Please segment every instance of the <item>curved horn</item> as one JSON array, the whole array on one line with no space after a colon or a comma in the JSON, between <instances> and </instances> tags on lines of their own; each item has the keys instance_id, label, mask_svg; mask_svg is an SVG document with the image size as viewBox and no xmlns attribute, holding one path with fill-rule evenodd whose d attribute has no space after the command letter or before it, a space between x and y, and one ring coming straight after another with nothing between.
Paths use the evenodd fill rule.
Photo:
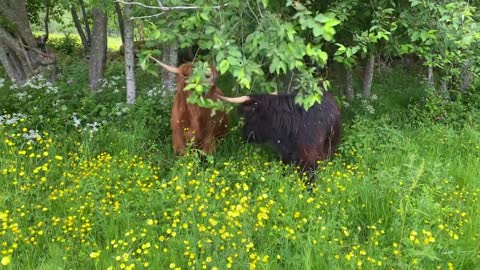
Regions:
<instances>
[{"instance_id":1,"label":"curved horn","mask_svg":"<svg viewBox=\"0 0 480 270\"><path fill-rule=\"evenodd\" d=\"M274 95L278 95L278 90L275 91L269 94Z\"/></svg>"},{"instance_id":2,"label":"curved horn","mask_svg":"<svg viewBox=\"0 0 480 270\"><path fill-rule=\"evenodd\" d=\"M177 74L181 74L181 73L180 69L166 64L151 56L148 56L153 60L159 65L166 70L173 73Z\"/></svg>"},{"instance_id":3,"label":"curved horn","mask_svg":"<svg viewBox=\"0 0 480 270\"><path fill-rule=\"evenodd\" d=\"M250 98L249 96L231 97L227 97L219 95L217 95L218 98L222 100L230 103L239 104L243 103L250 100Z\"/></svg>"}]
</instances>

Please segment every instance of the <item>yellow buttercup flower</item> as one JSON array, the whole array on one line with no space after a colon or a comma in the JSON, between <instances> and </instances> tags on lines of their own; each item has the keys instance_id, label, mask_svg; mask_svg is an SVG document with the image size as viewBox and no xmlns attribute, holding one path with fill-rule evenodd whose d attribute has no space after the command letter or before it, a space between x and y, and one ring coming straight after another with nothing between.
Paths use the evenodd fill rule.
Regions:
<instances>
[{"instance_id":1,"label":"yellow buttercup flower","mask_svg":"<svg viewBox=\"0 0 480 270\"><path fill-rule=\"evenodd\" d=\"M6 256L2 258L1 263L2 265L6 266L10 264L11 260L12 259L8 256Z\"/></svg>"}]
</instances>

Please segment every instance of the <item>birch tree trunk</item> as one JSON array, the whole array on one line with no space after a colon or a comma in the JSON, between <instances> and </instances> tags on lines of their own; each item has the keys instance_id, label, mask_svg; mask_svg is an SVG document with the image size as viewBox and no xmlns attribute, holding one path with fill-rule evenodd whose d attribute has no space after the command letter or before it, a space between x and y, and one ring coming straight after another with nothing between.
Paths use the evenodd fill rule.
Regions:
<instances>
[{"instance_id":1,"label":"birch tree trunk","mask_svg":"<svg viewBox=\"0 0 480 270\"><path fill-rule=\"evenodd\" d=\"M370 53L367 59L363 77L363 85L362 94L364 98L366 98L370 97L373 78L375 59L374 53Z\"/></svg>"},{"instance_id":2,"label":"birch tree trunk","mask_svg":"<svg viewBox=\"0 0 480 270\"><path fill-rule=\"evenodd\" d=\"M178 42L175 42L171 44L165 44L163 47L162 58L162 62L172 66L177 66L178 64ZM165 91L174 92L176 91L176 75L172 73L165 70L162 70L162 87Z\"/></svg>"},{"instance_id":3,"label":"birch tree trunk","mask_svg":"<svg viewBox=\"0 0 480 270\"><path fill-rule=\"evenodd\" d=\"M91 90L97 90L103 78L105 69L107 49L107 17L103 9L99 8L95 8L93 11L93 33L90 53L89 66L89 85Z\"/></svg>"},{"instance_id":4,"label":"birch tree trunk","mask_svg":"<svg viewBox=\"0 0 480 270\"><path fill-rule=\"evenodd\" d=\"M132 14L132 5L126 4L125 7L125 14L124 23L125 27L124 30L125 35L124 39L125 63L126 83L127 95L127 104L133 104L135 101L136 92L135 73L134 45L134 25L132 20L130 19ZM127 3L133 0L126 0Z\"/></svg>"}]
</instances>

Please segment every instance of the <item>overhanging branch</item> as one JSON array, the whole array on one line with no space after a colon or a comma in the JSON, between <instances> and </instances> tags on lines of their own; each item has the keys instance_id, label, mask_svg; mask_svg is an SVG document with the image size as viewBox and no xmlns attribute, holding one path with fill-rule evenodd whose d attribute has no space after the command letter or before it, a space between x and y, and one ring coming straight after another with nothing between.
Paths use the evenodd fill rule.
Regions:
<instances>
[{"instance_id":1,"label":"overhanging branch","mask_svg":"<svg viewBox=\"0 0 480 270\"><path fill-rule=\"evenodd\" d=\"M202 8L198 6L177 6L169 7L163 6L161 2L159 1L158 0L159 6L152 6L148 5L138 2L126 2L122 0L115 0L115 2L118 2L127 5L137 5L146 8L151 9L155 9L163 11L182 10L193 10ZM218 9L229 5L227 3L223 5L212 6L211 8Z\"/></svg>"},{"instance_id":2,"label":"overhanging branch","mask_svg":"<svg viewBox=\"0 0 480 270\"><path fill-rule=\"evenodd\" d=\"M166 13L164 12L160 12L162 13L158 13L156 14L143 16L133 17L129 18L132 20L141 19L151 18L158 17Z\"/></svg>"}]
</instances>

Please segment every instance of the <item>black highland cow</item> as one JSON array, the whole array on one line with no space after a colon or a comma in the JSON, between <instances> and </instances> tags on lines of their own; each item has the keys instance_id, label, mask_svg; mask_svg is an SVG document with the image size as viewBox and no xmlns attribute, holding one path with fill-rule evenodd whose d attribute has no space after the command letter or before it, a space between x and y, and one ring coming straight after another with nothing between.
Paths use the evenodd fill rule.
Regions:
<instances>
[{"instance_id":1,"label":"black highland cow","mask_svg":"<svg viewBox=\"0 0 480 270\"><path fill-rule=\"evenodd\" d=\"M325 92L320 105L317 103L307 110L296 104L294 100L295 96L290 94L277 95L267 94L258 94L233 98L221 97L224 101L240 104L238 110L245 120L245 125L243 129L243 136L246 141L269 145L280 154L283 162L299 165L303 171L312 172L318 165L317 161L329 158L333 155L340 141L341 123L341 115L338 105L330 92Z\"/></svg>"}]
</instances>

